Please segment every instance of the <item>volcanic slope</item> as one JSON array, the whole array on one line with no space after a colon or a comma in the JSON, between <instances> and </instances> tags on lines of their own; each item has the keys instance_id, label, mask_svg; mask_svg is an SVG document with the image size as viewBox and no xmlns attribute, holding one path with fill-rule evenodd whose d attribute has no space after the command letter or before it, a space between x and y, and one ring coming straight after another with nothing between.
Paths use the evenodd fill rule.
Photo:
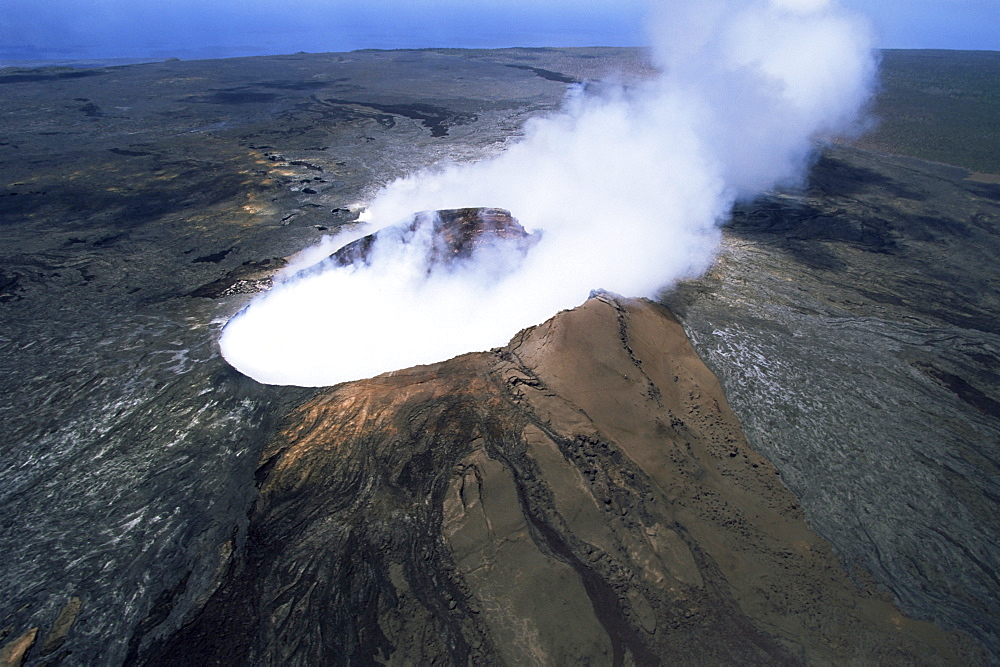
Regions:
<instances>
[{"instance_id":1,"label":"volcanic slope","mask_svg":"<svg viewBox=\"0 0 1000 667\"><path fill-rule=\"evenodd\" d=\"M171 664L180 654L201 664L317 664L326 661L416 663L655 664L662 661L768 663L833 662L965 662L983 659L968 640L906 618L870 587L859 589L838 563L828 543L807 527L800 508L773 466L749 447L715 377L699 359L676 319L663 306L599 293L581 306L517 335L507 347L325 389L293 413L262 454L246 552L198 617L158 649L149 664Z\"/></svg>"}]
</instances>

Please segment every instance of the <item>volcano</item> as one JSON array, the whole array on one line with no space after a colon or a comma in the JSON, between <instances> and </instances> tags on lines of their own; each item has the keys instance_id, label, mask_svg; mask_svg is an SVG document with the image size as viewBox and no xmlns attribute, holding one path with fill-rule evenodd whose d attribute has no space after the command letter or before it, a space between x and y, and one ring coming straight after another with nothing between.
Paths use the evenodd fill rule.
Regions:
<instances>
[{"instance_id":1,"label":"volcano","mask_svg":"<svg viewBox=\"0 0 1000 667\"><path fill-rule=\"evenodd\" d=\"M800 506L769 462L749 447L714 375L701 362L672 313L657 304L598 293L585 303L515 337L506 347L323 390L292 413L263 453L255 476L258 492L242 557L234 561L216 593L197 616L158 651L150 664L172 664L179 654L200 664L314 663L339 655L347 662L425 663L443 659L453 664L495 662L650 664L674 661L772 663L865 660L962 662L977 656L972 646L927 624L907 619L869 584L859 589L835 557L829 544L809 528Z\"/></svg>"}]
</instances>

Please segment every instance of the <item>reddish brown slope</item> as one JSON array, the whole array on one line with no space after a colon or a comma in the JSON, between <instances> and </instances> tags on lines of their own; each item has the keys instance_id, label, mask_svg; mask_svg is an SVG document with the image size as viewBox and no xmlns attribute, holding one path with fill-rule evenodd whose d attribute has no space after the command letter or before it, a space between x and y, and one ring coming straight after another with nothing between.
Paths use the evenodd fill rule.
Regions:
<instances>
[{"instance_id":1,"label":"reddish brown slope","mask_svg":"<svg viewBox=\"0 0 1000 667\"><path fill-rule=\"evenodd\" d=\"M193 622L163 645L151 662L174 660L180 654L210 663L419 662L649 664L659 662L955 662L979 657L964 639L904 618L889 602L854 585L822 539L812 532L773 467L748 447L715 378L697 357L673 315L655 304L601 295L517 336L506 348L330 388L295 412L261 458L260 491L245 550L234 562L225 583Z\"/></svg>"}]
</instances>

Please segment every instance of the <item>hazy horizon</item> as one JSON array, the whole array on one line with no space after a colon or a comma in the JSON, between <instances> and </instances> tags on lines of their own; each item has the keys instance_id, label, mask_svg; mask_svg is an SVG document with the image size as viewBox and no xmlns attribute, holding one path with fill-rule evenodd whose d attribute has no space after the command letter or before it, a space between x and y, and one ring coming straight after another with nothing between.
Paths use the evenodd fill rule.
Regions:
<instances>
[{"instance_id":1,"label":"hazy horizon","mask_svg":"<svg viewBox=\"0 0 1000 667\"><path fill-rule=\"evenodd\" d=\"M570 12L553 0L497 0L485 7L453 0L425 0L402 5L392 0L375 0L362 6L315 0L255 0L241 3L226 0L210 4L181 0L170 4L148 0L100 0L84 5L66 0L9 0L0 19L0 63L36 60L193 59L351 51L360 49L644 46L648 44L644 21L646 3L640 0L581 0ZM971 50L1000 50L1000 4L992 0L889 0L875 4L859 0L845 0L842 4L868 16L875 27L877 48L937 48Z\"/></svg>"}]
</instances>

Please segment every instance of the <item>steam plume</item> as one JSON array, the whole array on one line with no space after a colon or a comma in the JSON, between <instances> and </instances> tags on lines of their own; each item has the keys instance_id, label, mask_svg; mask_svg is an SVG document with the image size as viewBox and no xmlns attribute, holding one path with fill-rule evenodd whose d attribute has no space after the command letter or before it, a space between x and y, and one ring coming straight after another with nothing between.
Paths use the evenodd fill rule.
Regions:
<instances>
[{"instance_id":1,"label":"steam plume","mask_svg":"<svg viewBox=\"0 0 1000 667\"><path fill-rule=\"evenodd\" d=\"M866 102L876 68L866 21L825 0L687 0L660 4L650 20L653 57L662 74L638 85L571 88L561 113L529 122L524 139L493 160L430 170L390 183L371 203L363 217L376 229L403 221L419 210L489 206L508 208L529 231L541 230L541 240L514 271L498 278L488 255L480 263L428 276L414 247L383 248L370 267L310 272L311 276L278 285L228 324L220 341L224 355L237 369L265 383L322 386L503 345L515 333L581 301L596 287L631 296L650 296L677 279L696 275L708 268L732 203L778 185L793 185L802 179L816 137L850 129Z\"/></svg>"}]
</instances>

